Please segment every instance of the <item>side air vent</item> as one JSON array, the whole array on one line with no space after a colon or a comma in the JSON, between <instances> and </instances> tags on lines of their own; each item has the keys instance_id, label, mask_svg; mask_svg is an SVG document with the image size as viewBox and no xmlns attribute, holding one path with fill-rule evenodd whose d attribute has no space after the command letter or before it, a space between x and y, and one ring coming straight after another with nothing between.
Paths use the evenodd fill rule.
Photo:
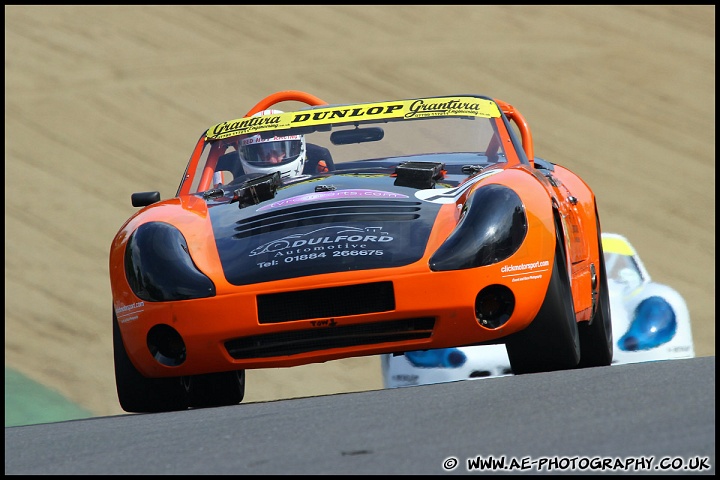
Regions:
<instances>
[{"instance_id":1,"label":"side air vent","mask_svg":"<svg viewBox=\"0 0 720 480\"><path fill-rule=\"evenodd\" d=\"M260 324L269 324L308 319L338 317L371 313L391 311L395 309L394 291L392 281L365 284L260 295L257 296L258 318Z\"/></svg>"},{"instance_id":2,"label":"side air vent","mask_svg":"<svg viewBox=\"0 0 720 480\"><path fill-rule=\"evenodd\" d=\"M331 324L324 328L315 328L308 330L300 330L255 336L235 339L225 342L225 347L232 358L238 359L275 357L298 354L307 352L349 347L430 338L436 320L432 317L423 317L366 324L339 326Z\"/></svg>"},{"instance_id":3,"label":"side air vent","mask_svg":"<svg viewBox=\"0 0 720 480\"><path fill-rule=\"evenodd\" d=\"M387 221L392 222L411 221L419 218L421 202L369 200L351 200L349 201L327 202L299 206L257 215L237 222L233 238L242 239L252 236L301 226L370 221L380 222Z\"/></svg>"}]
</instances>

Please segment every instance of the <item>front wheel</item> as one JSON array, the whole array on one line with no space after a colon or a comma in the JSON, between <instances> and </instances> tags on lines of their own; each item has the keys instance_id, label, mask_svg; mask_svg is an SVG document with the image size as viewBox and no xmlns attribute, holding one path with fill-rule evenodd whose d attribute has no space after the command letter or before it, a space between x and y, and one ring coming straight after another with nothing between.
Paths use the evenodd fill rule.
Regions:
<instances>
[{"instance_id":1,"label":"front wheel","mask_svg":"<svg viewBox=\"0 0 720 480\"><path fill-rule=\"evenodd\" d=\"M580 357L580 342L565 252L562 234L556 226L556 243L554 264L551 277L544 301L536 317L525 330L513 335L505 344L513 374L521 374L570 369L577 367Z\"/></svg>"},{"instance_id":2,"label":"front wheel","mask_svg":"<svg viewBox=\"0 0 720 480\"><path fill-rule=\"evenodd\" d=\"M162 378L146 378L133 365L125 349L118 324L117 317L113 308L113 337L114 365L117 393L120 405L125 411L135 413L147 413L186 410L189 406L189 398L182 377Z\"/></svg>"}]
</instances>

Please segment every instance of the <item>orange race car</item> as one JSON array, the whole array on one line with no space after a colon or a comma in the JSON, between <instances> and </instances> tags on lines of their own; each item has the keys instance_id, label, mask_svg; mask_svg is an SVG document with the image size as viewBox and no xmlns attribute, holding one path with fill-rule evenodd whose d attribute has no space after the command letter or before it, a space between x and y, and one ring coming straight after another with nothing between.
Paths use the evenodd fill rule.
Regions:
<instances>
[{"instance_id":1,"label":"orange race car","mask_svg":"<svg viewBox=\"0 0 720 480\"><path fill-rule=\"evenodd\" d=\"M503 101L480 95L455 95L353 104L331 105L305 92L283 91L264 98L243 117L214 125L202 134L192 154L175 197L162 201L158 192L134 193L131 204L141 208L121 227L112 243L109 262L112 293L115 372L118 397L124 411L151 412L236 404L244 398L246 369L293 366L350 357L483 344L505 344L515 374L610 365L613 355L610 307L597 206L591 187L566 168L534 156L531 132L521 112ZM293 111L276 110L281 105L302 104Z\"/></svg>"}]
</instances>

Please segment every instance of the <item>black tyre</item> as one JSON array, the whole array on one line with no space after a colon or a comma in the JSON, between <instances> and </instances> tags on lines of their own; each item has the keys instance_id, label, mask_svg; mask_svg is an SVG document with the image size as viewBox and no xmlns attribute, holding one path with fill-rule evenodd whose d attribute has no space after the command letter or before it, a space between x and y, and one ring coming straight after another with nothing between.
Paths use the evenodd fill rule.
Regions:
<instances>
[{"instance_id":1,"label":"black tyre","mask_svg":"<svg viewBox=\"0 0 720 480\"><path fill-rule=\"evenodd\" d=\"M544 301L536 317L526 329L512 336L505 344L513 374L523 374L576 368L580 359L580 342L565 252L561 232L556 231L556 243L554 264L550 281Z\"/></svg>"},{"instance_id":2,"label":"black tyre","mask_svg":"<svg viewBox=\"0 0 720 480\"><path fill-rule=\"evenodd\" d=\"M233 371L199 375L189 377L189 395L191 408L203 408L232 405L236 405L240 403L244 397L245 387L245 370Z\"/></svg>"},{"instance_id":3,"label":"black tyre","mask_svg":"<svg viewBox=\"0 0 720 480\"><path fill-rule=\"evenodd\" d=\"M581 368L601 366L607 366L612 363L613 351L613 336L609 292L599 219L596 214L597 229L599 252L599 278L596 310L590 322L582 322L578 325L581 348L581 357L578 367Z\"/></svg>"},{"instance_id":4,"label":"black tyre","mask_svg":"<svg viewBox=\"0 0 720 480\"><path fill-rule=\"evenodd\" d=\"M113 308L113 343L115 376L118 399L123 410L135 413L147 413L183 410L189 408L189 400L187 390L182 377L162 378L146 378L135 368L127 354L122 339L115 313Z\"/></svg>"}]
</instances>

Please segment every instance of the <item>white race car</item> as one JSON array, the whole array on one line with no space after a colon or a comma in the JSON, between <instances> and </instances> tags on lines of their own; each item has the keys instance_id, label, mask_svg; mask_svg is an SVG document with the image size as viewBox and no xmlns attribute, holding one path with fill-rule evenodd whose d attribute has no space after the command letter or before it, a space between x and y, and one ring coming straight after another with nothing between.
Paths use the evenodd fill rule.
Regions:
<instances>
[{"instance_id":1,"label":"white race car","mask_svg":"<svg viewBox=\"0 0 720 480\"><path fill-rule=\"evenodd\" d=\"M689 313L685 300L678 292L669 286L653 282L639 256L628 240L622 234L602 233L602 240L610 291L614 345L613 364L619 364L695 357ZM380 357L384 387L391 388L508 375L512 372L504 344L405 352L399 355L385 354Z\"/></svg>"}]
</instances>

